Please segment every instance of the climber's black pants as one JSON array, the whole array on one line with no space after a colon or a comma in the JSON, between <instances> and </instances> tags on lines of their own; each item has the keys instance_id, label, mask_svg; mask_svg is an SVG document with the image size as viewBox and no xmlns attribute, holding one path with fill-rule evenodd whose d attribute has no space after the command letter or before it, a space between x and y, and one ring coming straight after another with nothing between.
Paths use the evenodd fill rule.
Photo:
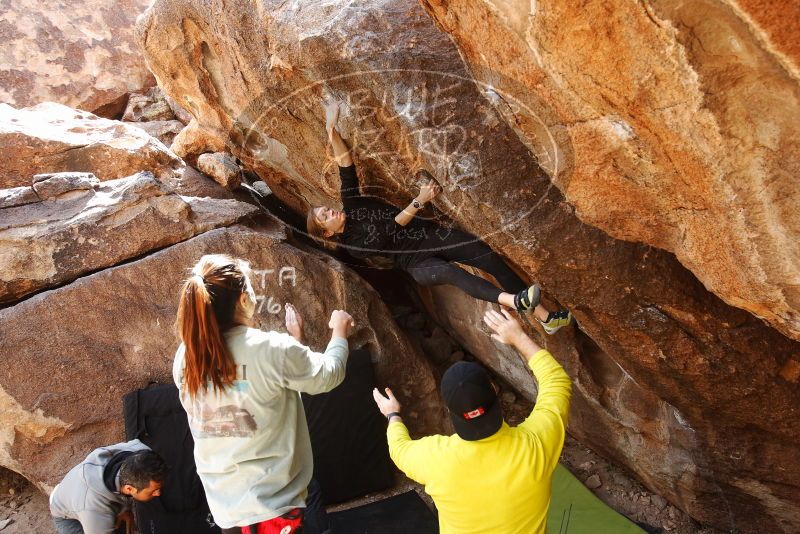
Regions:
<instances>
[{"instance_id":1,"label":"climber's black pants","mask_svg":"<svg viewBox=\"0 0 800 534\"><path fill-rule=\"evenodd\" d=\"M437 232L433 232L420 246L420 254L406 269L418 284L425 286L448 284L456 286L476 299L497 303L502 291L516 294L527 286L489 246L475 237L457 230L448 231L441 229ZM482 278L469 273L450 262L456 262L479 268L491 275L502 285L502 290Z\"/></svg>"}]
</instances>

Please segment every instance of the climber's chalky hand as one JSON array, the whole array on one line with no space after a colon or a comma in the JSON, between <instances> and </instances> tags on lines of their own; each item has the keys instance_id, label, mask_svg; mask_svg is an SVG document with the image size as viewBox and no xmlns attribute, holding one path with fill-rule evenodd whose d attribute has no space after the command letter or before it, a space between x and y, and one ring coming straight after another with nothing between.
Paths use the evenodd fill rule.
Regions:
<instances>
[{"instance_id":1,"label":"climber's chalky hand","mask_svg":"<svg viewBox=\"0 0 800 534\"><path fill-rule=\"evenodd\" d=\"M441 189L437 183L431 180L421 186L419 195L416 198L417 201L423 204L429 202L438 195L441 191Z\"/></svg>"},{"instance_id":2,"label":"climber's chalky hand","mask_svg":"<svg viewBox=\"0 0 800 534\"><path fill-rule=\"evenodd\" d=\"M324 108L325 112L326 122L326 131L331 132L336 128L338 121L340 113L340 106L338 101L334 100L332 100L323 103Z\"/></svg>"}]
</instances>

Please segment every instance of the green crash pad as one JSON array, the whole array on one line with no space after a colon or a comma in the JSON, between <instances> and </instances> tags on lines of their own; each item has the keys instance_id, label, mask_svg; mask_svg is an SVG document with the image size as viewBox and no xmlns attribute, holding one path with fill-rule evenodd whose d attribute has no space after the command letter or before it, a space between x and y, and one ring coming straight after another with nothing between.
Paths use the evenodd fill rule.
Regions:
<instances>
[{"instance_id":1,"label":"green crash pad","mask_svg":"<svg viewBox=\"0 0 800 534\"><path fill-rule=\"evenodd\" d=\"M552 486L552 494L547 523L548 534L647 534L642 529L625 517L609 507L598 498L563 466L559 464L554 472Z\"/></svg>"}]
</instances>

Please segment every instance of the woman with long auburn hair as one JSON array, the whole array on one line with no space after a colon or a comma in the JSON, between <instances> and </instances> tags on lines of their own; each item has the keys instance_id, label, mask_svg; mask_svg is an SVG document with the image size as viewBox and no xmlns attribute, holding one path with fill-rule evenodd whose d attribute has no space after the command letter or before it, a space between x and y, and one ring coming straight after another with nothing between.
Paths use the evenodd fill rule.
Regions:
<instances>
[{"instance_id":1,"label":"woman with long auburn hair","mask_svg":"<svg viewBox=\"0 0 800 534\"><path fill-rule=\"evenodd\" d=\"M408 272L417 283L424 286L449 284L457 287L474 298L494 303L523 312L531 310L547 334L552 334L572 322L572 314L566 310L548 311L540 302L540 288L536 285L527 286L519 276L482 240L456 229L446 229L416 216L419 211L438 194L439 189L427 171L429 182L421 186L420 194L403 210L390 205L379 199L361 194L351 153L336 128L340 107L335 103L326 107L326 128L341 178L341 194L343 209L339 210L324 206L313 207L307 212L306 225L309 235L330 249L341 243L349 254L373 264L391 265ZM454 263L466 264L481 269L494 277L501 287L496 286L484 278L473 275Z\"/></svg>"},{"instance_id":2,"label":"woman with long auburn hair","mask_svg":"<svg viewBox=\"0 0 800 534\"><path fill-rule=\"evenodd\" d=\"M193 268L181 291L176 328L181 344L174 359L173 374L195 443L194 452L197 468L215 521L226 534L255 534L263 522L281 532L294 532L302 526L303 534L315 534L327 531L327 521L317 488L311 479L313 467L310 439L299 392L315 394L329 391L343 381L348 353L347 337L353 324L352 316L336 309L330 317L331 339L324 353L316 353L302 343L302 318L292 305L286 305L287 328L292 335L252 328L256 299L246 262L223 255L205 255Z\"/></svg>"}]
</instances>

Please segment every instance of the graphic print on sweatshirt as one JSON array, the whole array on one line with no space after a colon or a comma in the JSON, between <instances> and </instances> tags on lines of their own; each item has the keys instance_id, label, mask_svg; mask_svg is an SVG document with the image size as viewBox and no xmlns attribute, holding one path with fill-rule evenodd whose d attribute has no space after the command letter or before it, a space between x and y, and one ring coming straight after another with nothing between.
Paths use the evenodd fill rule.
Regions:
<instances>
[{"instance_id":1,"label":"graphic print on sweatshirt","mask_svg":"<svg viewBox=\"0 0 800 534\"><path fill-rule=\"evenodd\" d=\"M243 379L236 379L231 386L227 387L223 395L213 391L213 387L209 383L209 388L203 398L195 397L187 411L192 432L197 439L229 437L244 438L253 437L258 429L257 423L251 412L245 406L250 402L250 381ZM237 369L238 378L246 378L246 365Z\"/></svg>"}]
</instances>

